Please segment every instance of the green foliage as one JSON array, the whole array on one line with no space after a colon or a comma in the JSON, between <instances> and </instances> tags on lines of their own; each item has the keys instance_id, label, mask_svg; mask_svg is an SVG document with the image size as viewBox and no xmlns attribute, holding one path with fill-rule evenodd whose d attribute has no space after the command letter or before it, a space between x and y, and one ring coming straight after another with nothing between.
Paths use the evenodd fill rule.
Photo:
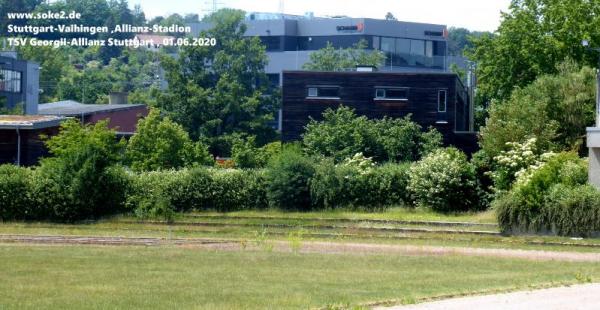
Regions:
<instances>
[{"instance_id":1,"label":"green foliage","mask_svg":"<svg viewBox=\"0 0 600 310\"><path fill-rule=\"evenodd\" d=\"M269 163L266 178L267 195L270 206L287 210L294 210L307 211L312 208L311 203L309 181L315 173L315 166L313 160L303 155L300 149L296 147L289 147L285 149Z\"/></svg>"},{"instance_id":2,"label":"green foliage","mask_svg":"<svg viewBox=\"0 0 600 310\"><path fill-rule=\"evenodd\" d=\"M174 212L215 210L221 212L250 209L261 209L267 207L264 172L259 170L237 170L195 168L191 169L144 172L134 176L133 189L127 200L128 208L135 211L136 215L142 218L163 218L168 221Z\"/></svg>"},{"instance_id":3,"label":"green foliage","mask_svg":"<svg viewBox=\"0 0 600 310\"><path fill-rule=\"evenodd\" d=\"M266 52L258 37L245 37L246 27L244 23L244 12L230 9L224 9L212 14L208 19L213 27L198 36L216 38L217 46L192 46L182 48L177 59L163 57L162 64L166 71L166 77L170 86L166 94L158 93L157 105L175 121L183 126L194 139L201 138L209 142L213 151L221 151L216 155L224 155L230 150L220 150L219 137L230 135L237 133L256 136L258 145L269 143L275 136L275 131L269 124L274 118L274 114L279 105L278 96L264 96L268 89L268 80L264 71L267 60Z\"/></svg>"},{"instance_id":4,"label":"green foliage","mask_svg":"<svg viewBox=\"0 0 600 310\"><path fill-rule=\"evenodd\" d=\"M27 168L23 168L8 164L9 165L0 165L0 219L5 221L9 220L22 219L28 218L32 208L31 191L31 176L32 172Z\"/></svg>"},{"instance_id":5,"label":"green foliage","mask_svg":"<svg viewBox=\"0 0 600 310\"><path fill-rule=\"evenodd\" d=\"M314 120L310 121L303 136L303 145L308 154L332 157L338 162L362 152L366 157L373 157L377 162L389 161L400 162L417 160L437 148L441 146L442 136L434 129L430 129L429 132L423 133L420 126L410 120L410 116L400 119L385 118L381 120L370 120L363 116L357 116L351 108L343 106L336 110L328 109L323 115L324 119L321 123Z\"/></svg>"},{"instance_id":6,"label":"green foliage","mask_svg":"<svg viewBox=\"0 0 600 310\"><path fill-rule=\"evenodd\" d=\"M329 209L340 207L350 207L370 210L381 209L388 206L406 204L410 203L409 196L406 189L408 181L408 171L410 164L388 164L381 166L375 166L370 159L364 158L360 153L341 164L336 165L332 160L324 160L317 166L315 174L310 183L311 196L314 206Z\"/></svg>"},{"instance_id":7,"label":"green foliage","mask_svg":"<svg viewBox=\"0 0 600 310\"><path fill-rule=\"evenodd\" d=\"M280 153L282 147L281 142L273 142L262 147L257 147L255 141L255 137L249 137L245 139L239 138L233 143L232 152L232 158L236 167L245 169L258 168L264 168L269 161L275 156Z\"/></svg>"},{"instance_id":8,"label":"green foliage","mask_svg":"<svg viewBox=\"0 0 600 310\"><path fill-rule=\"evenodd\" d=\"M490 33L486 32L469 31L469 30L464 28L450 27L448 30L448 54L454 56L463 56L465 52L473 49L473 40L477 39L484 35L490 35Z\"/></svg>"},{"instance_id":9,"label":"green foliage","mask_svg":"<svg viewBox=\"0 0 600 310\"><path fill-rule=\"evenodd\" d=\"M520 174L524 173L528 169L533 166L539 166L541 163L541 158L536 148L536 139L532 138L523 143L507 143L507 150L502 152L497 156L493 158L493 172L491 168L489 174L493 182L494 190L498 193L509 190L514 182Z\"/></svg>"},{"instance_id":10,"label":"green foliage","mask_svg":"<svg viewBox=\"0 0 600 310\"><path fill-rule=\"evenodd\" d=\"M53 157L42 159L34 184L34 193L40 207L48 209L48 216L53 219L61 221L74 221L82 219L95 218L120 211L125 198L128 181L124 171L120 168L114 166L121 161L125 143L117 141L115 133L107 128L107 122L100 122L94 125L81 126L75 119L62 123L60 133L46 142L46 146Z\"/></svg>"},{"instance_id":11,"label":"green foliage","mask_svg":"<svg viewBox=\"0 0 600 310\"><path fill-rule=\"evenodd\" d=\"M542 211L541 217L544 222L545 228L556 234L566 236L591 237L597 237L600 233L600 191L591 185L569 186L559 184L552 187L549 193L545 207Z\"/></svg>"},{"instance_id":12,"label":"green foliage","mask_svg":"<svg viewBox=\"0 0 600 310\"><path fill-rule=\"evenodd\" d=\"M501 197L493 204L497 211L498 221L502 230L506 232L544 232L552 230L552 222L548 222L548 218L544 218L545 209L557 202L548 199L553 187L558 184L568 187L578 187L587 183L587 166L586 161L579 158L575 153L561 153L552 157L539 167L532 167L520 176L511 191Z\"/></svg>"},{"instance_id":13,"label":"green foliage","mask_svg":"<svg viewBox=\"0 0 600 310\"><path fill-rule=\"evenodd\" d=\"M510 95L514 87L524 87L541 75L558 73L556 65L567 58L571 58L586 65L596 65L598 55L587 51L580 43L582 39L589 39L592 46L600 46L600 34L596 31L600 16L600 6L596 1L580 0L567 1L553 0L512 0L508 12L503 13L502 22L494 35L488 34L474 40L475 47L469 56L478 63L477 70L479 84L478 89L486 98L507 99Z\"/></svg>"},{"instance_id":14,"label":"green foliage","mask_svg":"<svg viewBox=\"0 0 600 310\"><path fill-rule=\"evenodd\" d=\"M530 85L524 88L515 90L509 99L503 102L493 101L489 111L489 117L485 127L481 129L481 138L480 143L483 149L492 157L498 156L502 151L507 149L507 142L522 142L532 137L536 138L536 148L542 153L547 151L578 150L583 149L583 139L586 133L586 126L593 124L595 104L595 73L593 69L585 67L580 69L571 60L559 65L559 74L552 76L542 76Z\"/></svg>"},{"instance_id":15,"label":"green foliage","mask_svg":"<svg viewBox=\"0 0 600 310\"><path fill-rule=\"evenodd\" d=\"M430 207L437 211L444 212L455 212L477 210L481 209L482 205L481 200L481 191L476 176L474 167L468 162L466 156L458 150L453 148L439 149L426 157L412 166L410 170L410 178L408 187L412 194L417 206Z\"/></svg>"},{"instance_id":16,"label":"green foliage","mask_svg":"<svg viewBox=\"0 0 600 310\"><path fill-rule=\"evenodd\" d=\"M179 125L170 120L168 117L162 118L158 110L153 109L146 118L138 121L137 131L131 138L127 147L126 156L131 168L136 171L144 171L185 167L196 165L210 165L214 164L214 160L208 152L207 147L198 142L194 143L189 137L186 131Z\"/></svg>"},{"instance_id":17,"label":"green foliage","mask_svg":"<svg viewBox=\"0 0 600 310\"><path fill-rule=\"evenodd\" d=\"M384 63L386 56L380 51L367 51L366 49L368 45L367 41L363 39L351 47L344 49L336 50L331 42L327 42L327 47L310 54L310 61L303 65L303 70L322 71L340 71L348 69L352 69L359 65L379 67Z\"/></svg>"}]
</instances>

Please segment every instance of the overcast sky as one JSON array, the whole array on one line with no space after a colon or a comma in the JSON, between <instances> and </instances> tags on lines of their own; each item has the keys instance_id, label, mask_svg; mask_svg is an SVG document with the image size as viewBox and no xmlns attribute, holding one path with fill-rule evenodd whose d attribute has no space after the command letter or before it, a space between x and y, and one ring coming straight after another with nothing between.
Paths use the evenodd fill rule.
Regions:
<instances>
[{"instance_id":1,"label":"overcast sky","mask_svg":"<svg viewBox=\"0 0 600 310\"><path fill-rule=\"evenodd\" d=\"M495 31L499 24L501 11L507 11L511 0L284 0L284 13L302 15L306 12L314 12L316 16L337 15L344 15L355 17L383 18L387 12L392 12L399 20L440 24L451 26L465 27L471 30ZM197 13L203 16L212 6L212 1L202 0L130 0L130 4L140 4L148 17L176 13ZM219 7L231 7L241 9L250 12L278 12L279 6L279 0L219 0Z\"/></svg>"}]
</instances>

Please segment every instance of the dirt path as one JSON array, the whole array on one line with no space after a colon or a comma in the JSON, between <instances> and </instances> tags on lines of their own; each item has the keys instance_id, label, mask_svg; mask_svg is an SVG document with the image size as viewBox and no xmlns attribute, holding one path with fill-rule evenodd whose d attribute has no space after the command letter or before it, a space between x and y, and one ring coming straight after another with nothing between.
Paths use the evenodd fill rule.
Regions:
<instances>
[{"instance_id":1,"label":"dirt path","mask_svg":"<svg viewBox=\"0 0 600 310\"><path fill-rule=\"evenodd\" d=\"M46 236L24 235L0 235L0 243L64 244L121 245L158 246L171 245L189 248L230 251L251 250L271 250L281 252L287 252L296 251L302 253L347 254L383 254L412 255L416 256L423 255L454 255L477 256L526 259L538 261L548 261L552 260L576 262L600 262L600 253L559 252L507 249L472 248L464 247L422 246L404 245L391 245L360 243L347 243L300 241L296 242L278 241L245 241L221 239L209 239L205 238L189 239L177 238L173 239L155 238L96 237L86 236Z\"/></svg>"},{"instance_id":2,"label":"dirt path","mask_svg":"<svg viewBox=\"0 0 600 310\"><path fill-rule=\"evenodd\" d=\"M483 296L468 297L451 299L415 305L394 307L390 308L375 308L379 310L447 310L480 309L492 310L517 309L569 310L572 309L598 309L600 306L600 284L590 284L588 285L578 285L574 286L512 293Z\"/></svg>"}]
</instances>

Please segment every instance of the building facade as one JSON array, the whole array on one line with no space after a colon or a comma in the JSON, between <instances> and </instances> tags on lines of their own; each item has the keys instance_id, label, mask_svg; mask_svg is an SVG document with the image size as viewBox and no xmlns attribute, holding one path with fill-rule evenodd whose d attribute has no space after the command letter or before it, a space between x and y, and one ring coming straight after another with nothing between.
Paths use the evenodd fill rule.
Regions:
<instances>
[{"instance_id":1,"label":"building facade","mask_svg":"<svg viewBox=\"0 0 600 310\"><path fill-rule=\"evenodd\" d=\"M39 64L26 61L18 60L13 52L0 52L0 108L9 109L13 109L21 104L25 113L31 115L37 114L37 108L39 101L39 83L40 69Z\"/></svg>"},{"instance_id":2,"label":"building facade","mask_svg":"<svg viewBox=\"0 0 600 310\"><path fill-rule=\"evenodd\" d=\"M305 127L311 119L320 120L324 111L328 109L335 109L341 105L353 108L357 114L376 119L387 117L400 118L411 114L411 119L424 128L434 127L442 134L446 145L454 145L468 153L474 152L477 148L476 135L473 131L473 109L466 89L456 74L427 72L412 73L404 72L329 72L285 71L283 75L282 128L282 141L291 141L300 139Z\"/></svg>"},{"instance_id":3,"label":"building facade","mask_svg":"<svg viewBox=\"0 0 600 310\"><path fill-rule=\"evenodd\" d=\"M266 46L269 63L265 69L273 83L280 84L282 72L286 70L301 70L303 65L310 60L310 54L317 50L324 48L329 41L335 48L345 48L350 47L362 40L367 41L367 50L381 50L387 57L386 61L378 70L385 71L416 72L439 72L446 71L449 66L446 62L447 48L447 27L442 25L405 22L390 20L383 20L363 18L318 18L310 16L300 16L260 13L249 13L246 22L248 28L245 36L258 36ZM210 24L204 23L190 24L193 36L198 36L202 31L210 28Z\"/></svg>"}]
</instances>

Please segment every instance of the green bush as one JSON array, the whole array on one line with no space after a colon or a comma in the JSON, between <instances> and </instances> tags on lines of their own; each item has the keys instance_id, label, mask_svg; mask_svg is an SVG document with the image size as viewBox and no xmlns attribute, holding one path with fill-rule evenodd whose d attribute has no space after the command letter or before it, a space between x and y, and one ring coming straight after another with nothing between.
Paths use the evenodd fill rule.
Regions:
<instances>
[{"instance_id":1,"label":"green bush","mask_svg":"<svg viewBox=\"0 0 600 310\"><path fill-rule=\"evenodd\" d=\"M600 191L591 185L569 186L562 184L556 184L550 191L545 206L542 211L541 217L543 222L543 228L550 231L555 234L566 236L589 237L597 237L600 233Z\"/></svg>"},{"instance_id":2,"label":"green bush","mask_svg":"<svg viewBox=\"0 0 600 310\"><path fill-rule=\"evenodd\" d=\"M147 117L139 121L137 131L131 138L127 146L126 153L126 160L134 171L149 171L163 169L171 169L185 167L190 167L196 165L214 165L214 158L209 154L208 149L205 145L199 142L193 142L182 126L174 122L167 117L163 118L158 110L152 109Z\"/></svg>"},{"instance_id":3,"label":"green bush","mask_svg":"<svg viewBox=\"0 0 600 310\"><path fill-rule=\"evenodd\" d=\"M310 183L311 195L314 206L322 208L351 207L372 210L394 205L408 204L408 197L406 189L408 181L408 164L387 164L383 166L375 166L371 164L365 166L350 160L342 164L335 165L332 160L324 160L317 166L315 174Z\"/></svg>"},{"instance_id":4,"label":"green bush","mask_svg":"<svg viewBox=\"0 0 600 310\"><path fill-rule=\"evenodd\" d=\"M310 193L309 181L313 176L315 172L315 166L313 160L303 155L300 149L296 147L288 147L272 160L269 164L266 176L267 195L270 206L282 209L307 211L312 208Z\"/></svg>"},{"instance_id":5,"label":"green bush","mask_svg":"<svg viewBox=\"0 0 600 310\"><path fill-rule=\"evenodd\" d=\"M33 210L34 212L31 197L31 176L32 172L29 169L23 168L9 164L7 165L0 165L0 220L20 220L30 218Z\"/></svg>"},{"instance_id":6,"label":"green bush","mask_svg":"<svg viewBox=\"0 0 600 310\"><path fill-rule=\"evenodd\" d=\"M269 161L280 152L282 147L281 142L274 142L261 147L257 147L255 141L255 137L252 136L245 139L236 139L232 147L232 158L237 168L249 169L264 168Z\"/></svg>"},{"instance_id":7,"label":"green bush","mask_svg":"<svg viewBox=\"0 0 600 310\"><path fill-rule=\"evenodd\" d=\"M124 204L129 182L122 168L115 167L122 159L124 144L118 141L114 131L107 129L107 122L100 122L94 125L82 126L76 121L68 121L62 124L60 133L46 142L49 150L53 156L42 160L40 167L36 170L32 192L38 208L36 217L46 219L69 222L86 219L92 219L111 214L121 212Z\"/></svg>"},{"instance_id":8,"label":"green bush","mask_svg":"<svg viewBox=\"0 0 600 310\"><path fill-rule=\"evenodd\" d=\"M442 135L431 127L428 132L422 132L421 126L411 121L410 116L398 119L386 118L378 120L370 120L364 116L357 116L351 108L341 106L336 111L329 109L323 113L323 121L311 120L307 126L303 138L303 146L309 155L332 157L338 163L359 153L372 158L377 162L385 162L389 161L396 162L415 161L442 145Z\"/></svg>"},{"instance_id":9,"label":"green bush","mask_svg":"<svg viewBox=\"0 0 600 310\"><path fill-rule=\"evenodd\" d=\"M498 221L502 231L506 233L520 233L552 231L550 224L544 215L548 206L554 204L548 197L555 186L559 184L569 187L578 187L587 183L587 166L586 161L581 159L574 153L562 153L553 156L540 166L531 168L520 175L511 191L495 200L493 205L497 212Z\"/></svg>"},{"instance_id":10,"label":"green bush","mask_svg":"<svg viewBox=\"0 0 600 310\"><path fill-rule=\"evenodd\" d=\"M454 212L476 210L481 209L482 205L480 196L481 192L476 177L474 168L467 160L466 156L458 150L453 148L436 150L422 160L413 165L410 170L410 178L408 187L411 192L416 204L420 206L430 207L437 211L444 212Z\"/></svg>"},{"instance_id":11,"label":"green bush","mask_svg":"<svg viewBox=\"0 0 600 310\"><path fill-rule=\"evenodd\" d=\"M258 209L263 208L267 205L264 172L256 170L246 170L193 168L176 171L171 170L140 173L135 177L134 188L126 203L140 218L159 218L169 216L175 212L215 210L222 212L249 209Z\"/></svg>"}]
</instances>

